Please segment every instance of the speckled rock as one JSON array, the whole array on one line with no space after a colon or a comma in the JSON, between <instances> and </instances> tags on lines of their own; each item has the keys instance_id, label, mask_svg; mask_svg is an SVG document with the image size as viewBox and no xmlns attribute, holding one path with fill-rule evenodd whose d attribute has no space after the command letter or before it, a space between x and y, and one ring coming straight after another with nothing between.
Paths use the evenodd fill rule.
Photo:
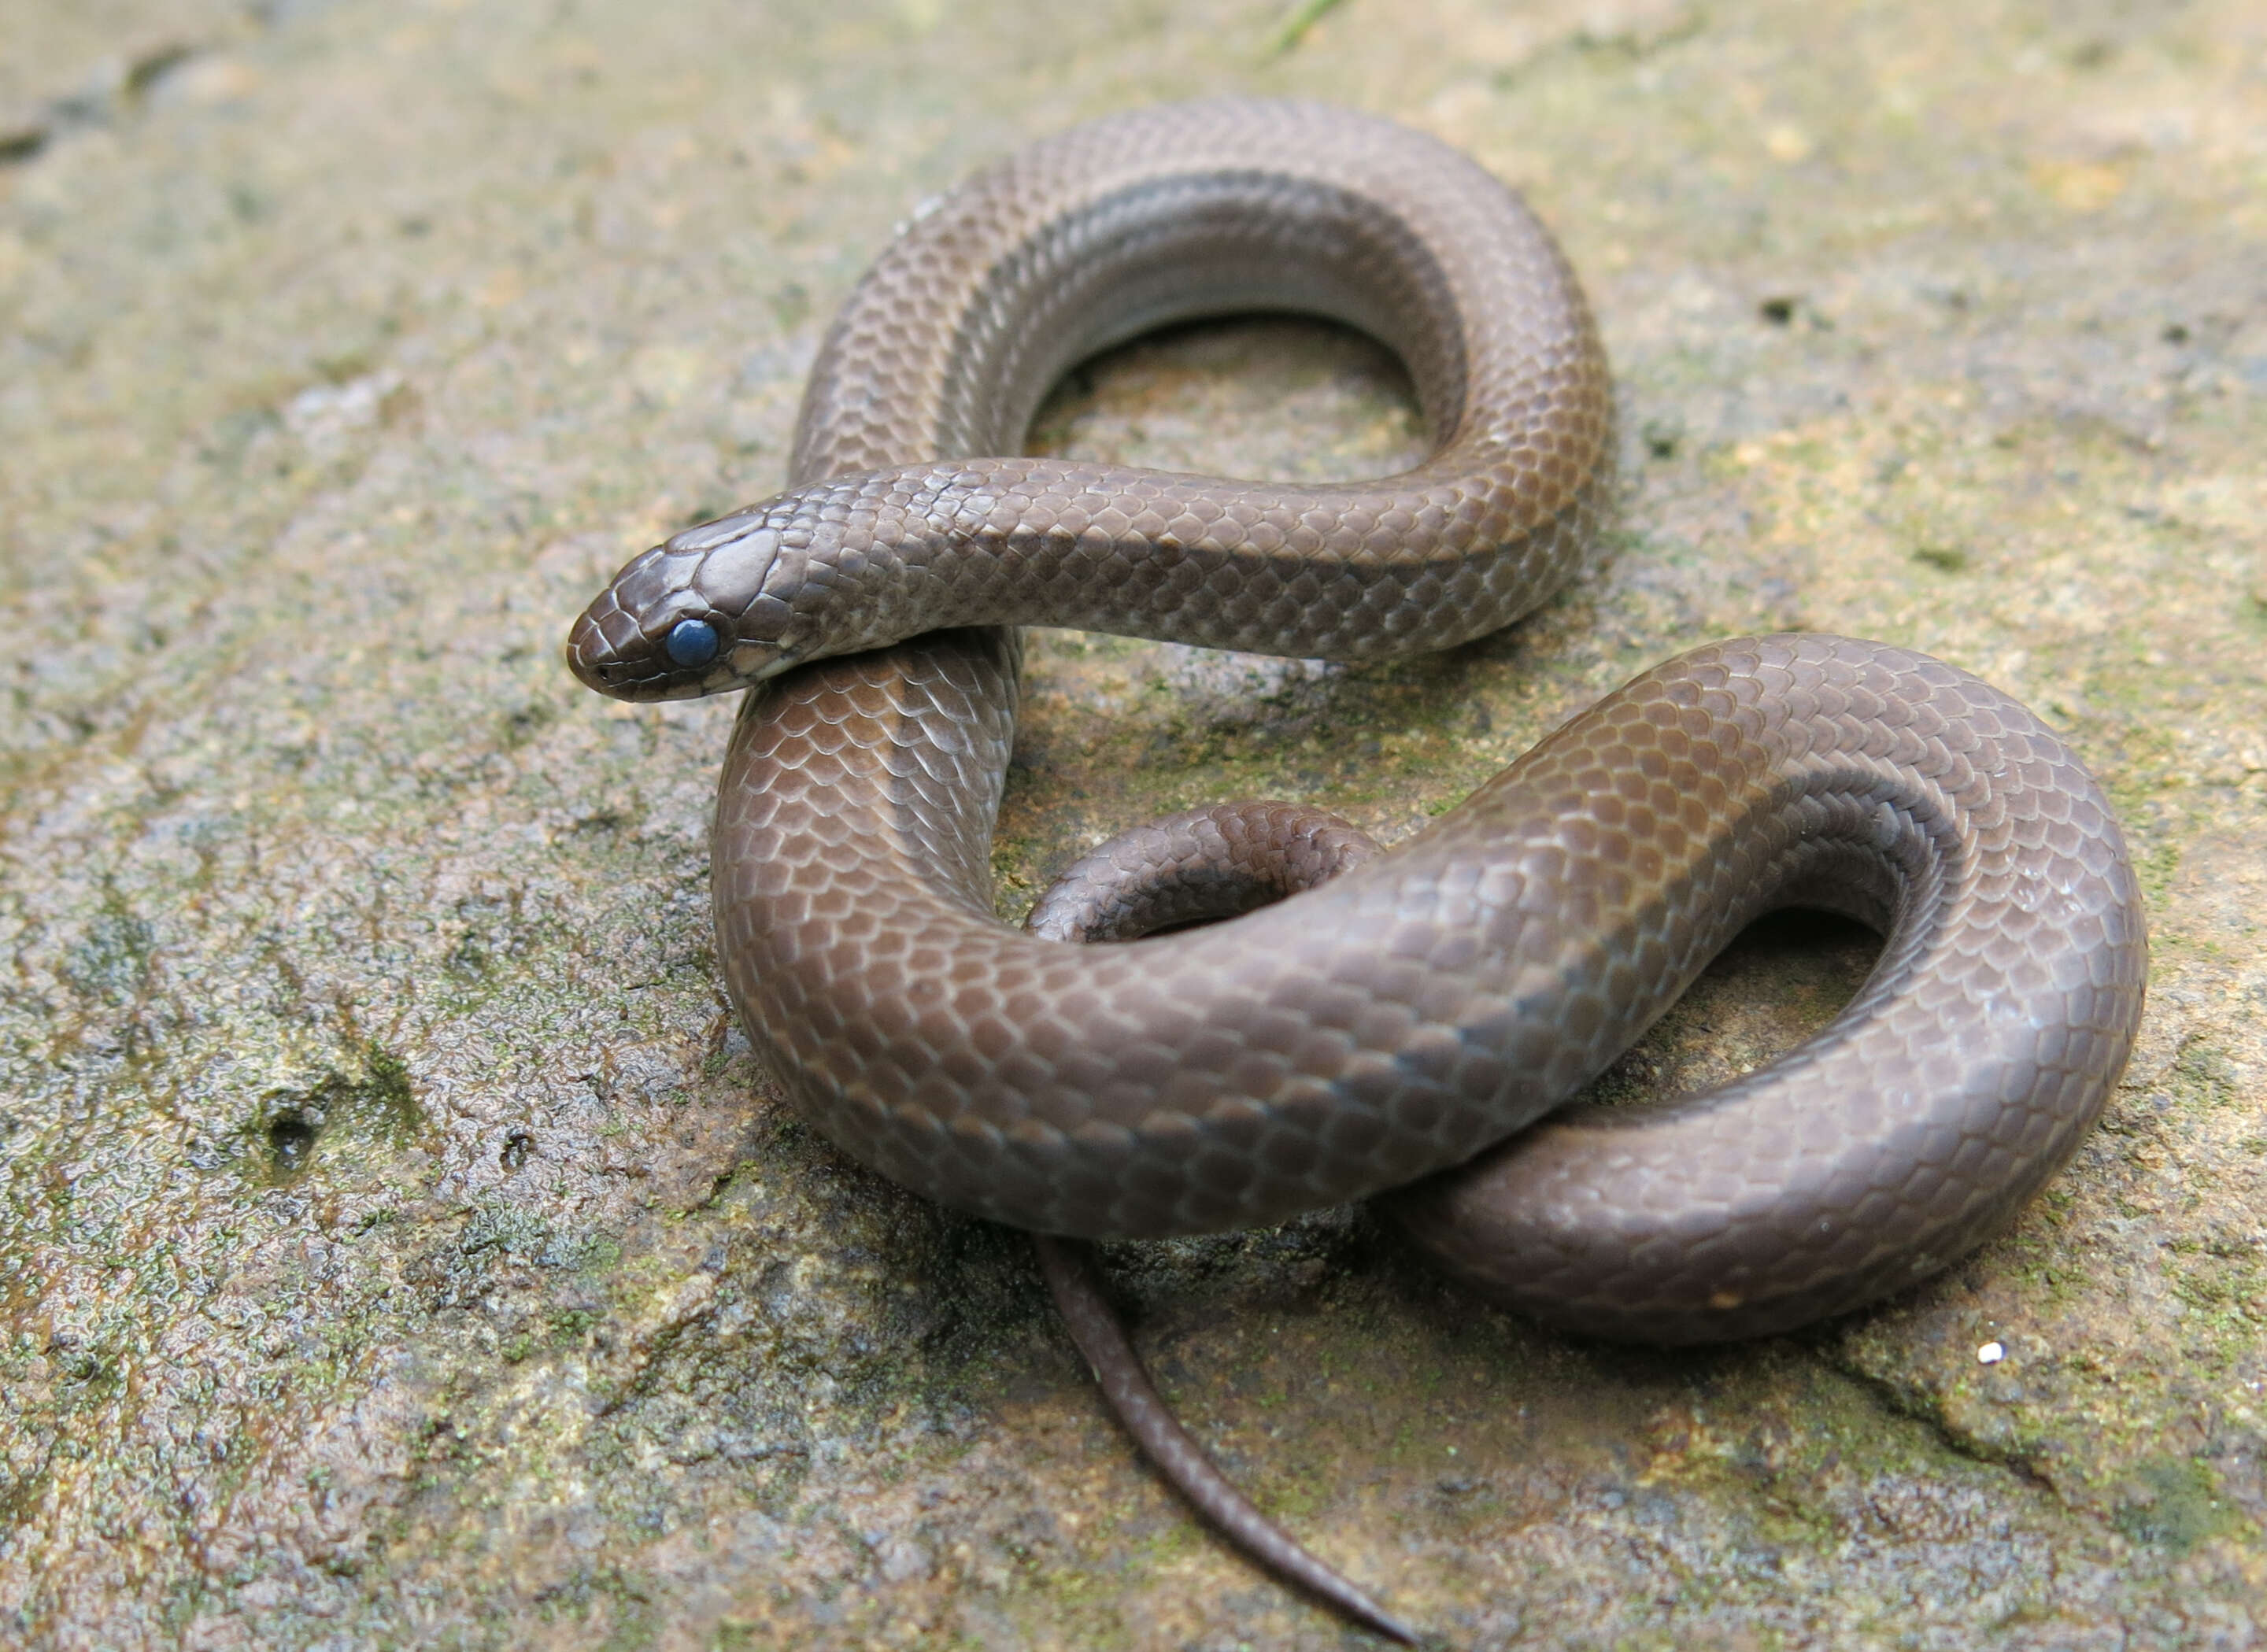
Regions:
<instances>
[{"instance_id":1,"label":"speckled rock","mask_svg":"<svg viewBox=\"0 0 2267 1652\"><path fill-rule=\"evenodd\" d=\"M456 0L108 1L0 17L0 1641L42 1648L1341 1647L1362 1638L1255 1574L1188 1521L1103 1416L1016 1237L928 1208L840 1161L787 1113L723 1012L707 928L706 817L730 705L609 706L571 684L557 657L566 622L627 553L774 486L818 329L896 220L985 158L1092 113L1200 91L1300 92L1392 114L1465 146L1529 194L1584 274L1619 376L1627 496L1596 571L1533 623L1399 667L1317 666L1061 633L1038 635L996 864L1004 914L1118 826L1231 795L1294 797L1398 837L1613 683L1706 638L1790 625L1879 637L1942 655L2026 698L2103 777L2145 865L2156 959L2143 1046L2102 1128L2007 1237L1882 1310L1766 1344L1670 1355L1570 1341L1456 1297L1359 1211L1111 1255L1160 1382L1257 1496L1398 1610L1467 1647L2256 1648L2267 1629L2267 21L2247 2L1849 5L1216 0L1023 7L951 0L474 7ZM1034 432L1039 450L1299 478L1385 469L1422 445L1398 370L1364 341L1305 323L1258 320L1146 341L1072 376ZM1730 1075L1829 1017L1867 967L1865 936L1794 919L1753 931L1602 1088L1633 1098Z\"/></svg>"}]
</instances>

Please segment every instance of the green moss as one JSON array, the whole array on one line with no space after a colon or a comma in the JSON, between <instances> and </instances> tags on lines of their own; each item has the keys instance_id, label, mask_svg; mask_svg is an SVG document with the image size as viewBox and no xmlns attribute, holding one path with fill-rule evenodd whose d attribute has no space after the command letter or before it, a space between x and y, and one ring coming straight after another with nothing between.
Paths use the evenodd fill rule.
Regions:
<instances>
[{"instance_id":1,"label":"green moss","mask_svg":"<svg viewBox=\"0 0 2267 1652\"><path fill-rule=\"evenodd\" d=\"M1269 37L1266 48L1269 55L1281 55L1295 48L1312 28L1341 4L1343 0L1295 0Z\"/></svg>"},{"instance_id":2,"label":"green moss","mask_svg":"<svg viewBox=\"0 0 2267 1652\"><path fill-rule=\"evenodd\" d=\"M2144 1462L2131 1474L2141 1488L2138 1494L2117 1505L2111 1518L2117 1530L2134 1542L2183 1554L2207 1539L2235 1529L2236 1517L2209 1467L2193 1458L2165 1457Z\"/></svg>"},{"instance_id":3,"label":"green moss","mask_svg":"<svg viewBox=\"0 0 2267 1652\"><path fill-rule=\"evenodd\" d=\"M2203 1039L2189 1040L2173 1067L2168 1087L2187 1104L2205 1107L2220 1107L2239 1105L2245 1099L2237 1084L2236 1065L2226 1053Z\"/></svg>"}]
</instances>

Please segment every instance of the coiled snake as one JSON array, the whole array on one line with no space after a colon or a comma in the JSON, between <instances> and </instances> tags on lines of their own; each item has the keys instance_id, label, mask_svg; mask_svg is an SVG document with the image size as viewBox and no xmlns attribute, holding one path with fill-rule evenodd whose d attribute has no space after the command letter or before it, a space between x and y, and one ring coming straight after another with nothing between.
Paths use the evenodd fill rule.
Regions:
<instances>
[{"instance_id":1,"label":"coiled snake","mask_svg":"<svg viewBox=\"0 0 2267 1652\"><path fill-rule=\"evenodd\" d=\"M1315 105L1222 100L1153 109L1083 125L982 172L906 228L852 294L812 369L786 494L679 535L632 562L573 628L569 663L591 687L639 700L750 686L722 776L714 845L716 931L730 991L750 1037L817 1127L866 1164L935 1200L1041 1234L1094 1238L1217 1231L1381 1193L1421 1246L1485 1294L1581 1332L1672 1343L1766 1333L1865 1303L1946 1266L2002 1223L2073 1152L2123 1068L2139 1013L2146 943L2120 832L2097 788L2058 739L2014 701L1955 668L1890 645L1800 634L1718 642L1653 669L1559 731L1412 841L1383 855L1329 818L1278 804L1200 811L1104 846L1044 907L1053 936L1129 935L1306 892L1228 921L1126 944L1077 946L1002 928L992 916L988 843L1013 733L1019 624L1067 625L1287 655L1369 659L1453 645L1517 620L1572 575L1611 481L1609 371L1584 300L1558 248L1517 199L1466 158L1400 126ZM1376 334L1407 363L1438 446L1407 474L1332 487L1238 481L1015 455L1039 398L1079 358L1166 322L1253 308L1319 312ZM1831 1026L1762 1071L1662 1105L1544 1116L1597 1074L1757 915L1795 904L1849 913L1887 936L1871 979ZM1081 1259L1055 1246L1050 1271L1075 1292ZM1347 1609L1406 1634L1358 1594Z\"/></svg>"}]
</instances>

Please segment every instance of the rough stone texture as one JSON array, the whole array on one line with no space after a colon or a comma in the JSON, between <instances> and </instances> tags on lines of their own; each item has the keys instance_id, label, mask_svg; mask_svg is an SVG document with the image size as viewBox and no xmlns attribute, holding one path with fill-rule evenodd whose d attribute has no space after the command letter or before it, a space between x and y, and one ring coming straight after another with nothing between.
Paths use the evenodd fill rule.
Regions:
<instances>
[{"instance_id":1,"label":"rough stone texture","mask_svg":"<svg viewBox=\"0 0 2267 1652\"><path fill-rule=\"evenodd\" d=\"M1471 1646L2256 1647L2267 1594L2267 966L2257 924L2267 891L2267 21L2249 0L1725 6L1342 3L1278 55L1273 4L671 5L0 4L0 601L6 612L0 1017L0 1638L45 1647L1344 1646L1360 1638L1251 1572L1182 1517L1101 1414L1015 1237L938 1214L843 1165L781 1111L722 1012L705 928L705 812L730 707L603 705L557 664L564 624L624 554L773 485L818 325L899 217L981 158L1091 112L1200 90L1300 91L1398 114L1466 146L1529 192L1586 276L1622 384L1628 499L1600 569L1535 623L1402 668L1323 668L1065 635L1041 638L998 861L1006 913L1111 829L1148 814L1252 791L1317 801L1394 837L1617 680L1706 637L1799 624L1926 648L2025 697L2095 764L2126 816L2153 899L2155 982L2141 1050L2104 1127L2006 1239L1883 1311L1771 1344L1669 1356L1566 1341L1455 1298L1358 1213L1114 1257L1163 1385L1258 1496L1401 1611ZM1405 387L1369 347L1316 327L1259 322L1139 345L1067 385L1037 434L1044 451L1318 477L1387 464L1418 440ZM1734 1072L1830 1011L1868 957L1846 929L1782 922L1750 939L1605 1085L1637 1095Z\"/></svg>"}]
</instances>

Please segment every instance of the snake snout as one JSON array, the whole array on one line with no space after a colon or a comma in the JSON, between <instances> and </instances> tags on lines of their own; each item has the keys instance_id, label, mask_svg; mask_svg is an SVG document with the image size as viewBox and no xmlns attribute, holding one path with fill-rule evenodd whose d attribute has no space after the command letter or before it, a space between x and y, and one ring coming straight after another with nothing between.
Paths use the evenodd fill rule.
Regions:
<instances>
[{"instance_id":1,"label":"snake snout","mask_svg":"<svg viewBox=\"0 0 2267 1652\"><path fill-rule=\"evenodd\" d=\"M566 643L565 658L569 670L585 686L613 697L631 700L650 699L664 692L668 668L635 620L613 602L611 591L592 604L575 622Z\"/></svg>"}]
</instances>

